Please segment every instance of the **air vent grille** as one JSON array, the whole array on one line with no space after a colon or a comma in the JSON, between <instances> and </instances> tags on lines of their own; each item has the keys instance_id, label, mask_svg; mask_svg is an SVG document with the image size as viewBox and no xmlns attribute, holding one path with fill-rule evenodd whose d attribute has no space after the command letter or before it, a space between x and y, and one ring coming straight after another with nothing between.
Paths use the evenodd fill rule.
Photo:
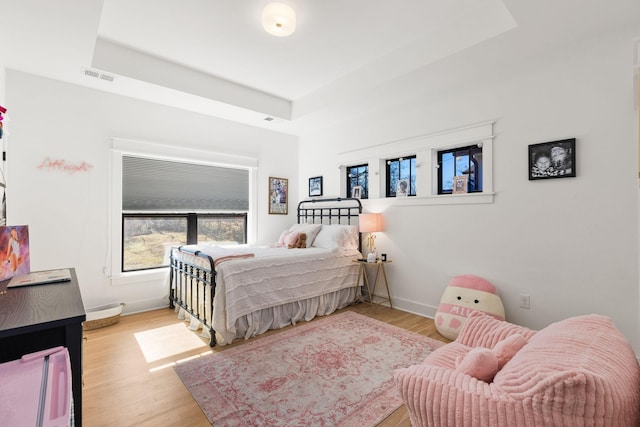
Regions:
<instances>
[{"instance_id":1,"label":"air vent grille","mask_svg":"<svg viewBox=\"0 0 640 427\"><path fill-rule=\"evenodd\" d=\"M116 78L112 75L101 73L97 71L89 69L83 68L82 71L85 76L89 76L90 77L95 78L109 82L113 82Z\"/></svg>"}]
</instances>

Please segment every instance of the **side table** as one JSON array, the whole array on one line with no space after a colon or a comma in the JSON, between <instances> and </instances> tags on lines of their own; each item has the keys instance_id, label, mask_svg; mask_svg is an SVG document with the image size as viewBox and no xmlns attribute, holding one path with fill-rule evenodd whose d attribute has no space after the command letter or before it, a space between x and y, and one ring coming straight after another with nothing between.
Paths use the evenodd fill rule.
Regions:
<instances>
[{"instance_id":1,"label":"side table","mask_svg":"<svg viewBox=\"0 0 640 427\"><path fill-rule=\"evenodd\" d=\"M392 303L389 288L388 281L385 269L385 264L391 263L391 260L383 261L378 259L373 263L368 262L365 260L352 260L359 264L357 287L361 286L361 277L366 287L369 297L369 301L371 304L375 303L380 304L386 302L392 307ZM374 301L376 297L375 292L381 277L383 278L387 293L387 297L378 296L378 302ZM371 265L376 266L376 277L372 290L370 287L369 279L366 268L367 265Z\"/></svg>"}]
</instances>

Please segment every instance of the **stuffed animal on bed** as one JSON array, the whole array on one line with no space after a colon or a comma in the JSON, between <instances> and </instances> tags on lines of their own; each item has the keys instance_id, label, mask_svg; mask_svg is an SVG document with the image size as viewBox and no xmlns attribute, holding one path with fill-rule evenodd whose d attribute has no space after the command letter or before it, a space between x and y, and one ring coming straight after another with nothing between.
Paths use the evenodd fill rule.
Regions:
<instances>
[{"instance_id":1,"label":"stuffed animal on bed","mask_svg":"<svg viewBox=\"0 0 640 427\"><path fill-rule=\"evenodd\" d=\"M452 340L456 339L468 315L473 311L480 311L490 315L499 320L505 320L504 307L495 286L483 278L472 275L460 275L452 278L443 295L435 317L436 328L441 335Z\"/></svg>"},{"instance_id":2,"label":"stuffed animal on bed","mask_svg":"<svg viewBox=\"0 0 640 427\"><path fill-rule=\"evenodd\" d=\"M292 244L288 244L288 248L290 249L295 248L306 248L307 246L306 242L307 238L307 237L306 233L295 233L293 234L297 234L297 236L296 240Z\"/></svg>"}]
</instances>

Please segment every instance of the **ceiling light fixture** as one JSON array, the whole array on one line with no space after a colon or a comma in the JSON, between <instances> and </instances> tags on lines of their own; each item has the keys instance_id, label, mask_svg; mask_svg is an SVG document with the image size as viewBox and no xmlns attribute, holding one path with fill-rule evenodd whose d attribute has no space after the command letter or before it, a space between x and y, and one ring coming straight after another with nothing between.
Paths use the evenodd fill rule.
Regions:
<instances>
[{"instance_id":1,"label":"ceiling light fixture","mask_svg":"<svg viewBox=\"0 0 640 427\"><path fill-rule=\"evenodd\" d=\"M291 35L295 31L296 25L296 18L295 11L288 5L281 3L270 3L264 7L262 17L263 28L269 33L275 36L283 37Z\"/></svg>"}]
</instances>

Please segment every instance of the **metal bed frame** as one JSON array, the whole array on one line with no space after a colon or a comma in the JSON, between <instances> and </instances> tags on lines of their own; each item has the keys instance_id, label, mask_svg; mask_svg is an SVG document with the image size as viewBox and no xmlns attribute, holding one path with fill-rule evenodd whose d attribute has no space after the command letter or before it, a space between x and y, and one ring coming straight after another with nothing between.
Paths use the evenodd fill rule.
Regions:
<instances>
[{"instance_id":1,"label":"metal bed frame","mask_svg":"<svg viewBox=\"0 0 640 427\"><path fill-rule=\"evenodd\" d=\"M187 261L175 258L171 249L170 262L169 307L173 310L176 305L182 308L194 318L208 328L211 336L210 344L213 348L216 344L215 332L212 326L213 322L213 304L216 288L216 280L215 262L212 257L197 250L185 247L180 245L177 250L205 260L209 267L203 267ZM357 225L357 219L362 210L361 200L354 198L329 198L327 199L314 199L304 200L299 203L297 209L297 222L300 223ZM210 288L210 294L201 313L197 303L195 308L189 305L195 294L195 300L200 301L201 287L206 297L206 288ZM190 302L185 296L190 294Z\"/></svg>"}]
</instances>

